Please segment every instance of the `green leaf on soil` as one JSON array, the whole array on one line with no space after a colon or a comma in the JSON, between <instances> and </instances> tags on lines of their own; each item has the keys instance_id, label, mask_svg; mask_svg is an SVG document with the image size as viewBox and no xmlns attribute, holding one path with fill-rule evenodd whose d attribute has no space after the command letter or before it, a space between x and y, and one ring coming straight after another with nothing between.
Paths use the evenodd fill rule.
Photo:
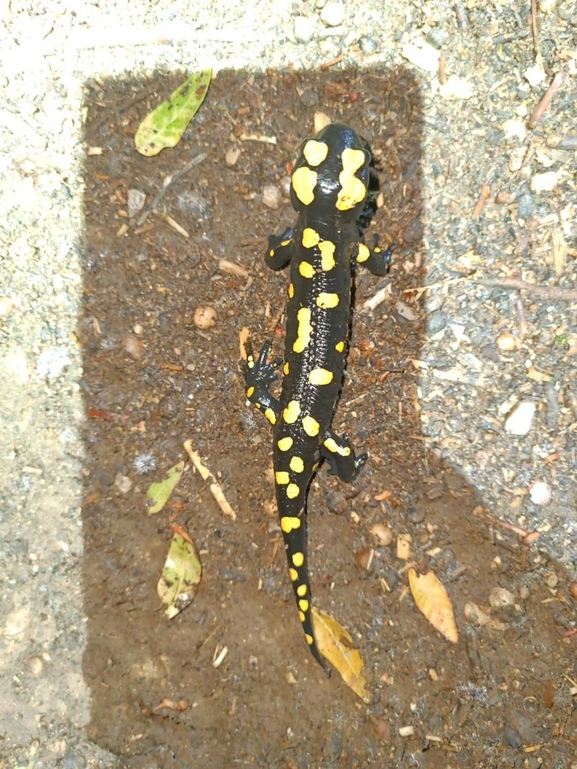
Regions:
<instances>
[{"instance_id":1,"label":"green leaf on soil","mask_svg":"<svg viewBox=\"0 0 577 769\"><path fill-rule=\"evenodd\" d=\"M135 135L135 145L138 152L148 157L156 156L163 148L176 146L180 140L189 123L200 107L206 95L212 76L212 69L206 69L192 75L172 93L169 99L161 104L155 109L142 121Z\"/></svg>"},{"instance_id":2,"label":"green leaf on soil","mask_svg":"<svg viewBox=\"0 0 577 769\"><path fill-rule=\"evenodd\" d=\"M202 569L195 543L184 530L177 526L173 526L174 534L160 579L157 586L157 592L165 608L165 612L169 619L173 618L191 603L197 592L202 573Z\"/></svg>"},{"instance_id":3,"label":"green leaf on soil","mask_svg":"<svg viewBox=\"0 0 577 769\"><path fill-rule=\"evenodd\" d=\"M148 512L151 516L161 511L170 497L181 477L186 463L182 461L169 470L166 478L161 481L157 482L151 484L147 491L147 495L149 507Z\"/></svg>"}]
</instances>

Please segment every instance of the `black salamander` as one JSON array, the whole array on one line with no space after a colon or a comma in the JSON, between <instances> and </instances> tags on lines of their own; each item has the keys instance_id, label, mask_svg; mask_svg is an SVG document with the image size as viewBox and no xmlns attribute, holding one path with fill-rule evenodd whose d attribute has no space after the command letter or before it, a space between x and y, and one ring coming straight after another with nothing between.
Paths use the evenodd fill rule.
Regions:
<instances>
[{"instance_id":1,"label":"black salamander","mask_svg":"<svg viewBox=\"0 0 577 769\"><path fill-rule=\"evenodd\" d=\"M368 144L347 125L337 123L327 125L316 137L303 142L291 179L291 202L298 215L296 226L288 229L280 236L271 236L266 260L271 268L278 269L290 262L290 268L282 390L279 401L270 395L269 387L282 360L267 361L272 343L266 342L256 360L250 349L243 367L247 398L262 412L274 428L273 454L277 503L291 579L306 640L315 659L325 667L315 640L311 612L311 596L306 557L306 502L309 485L321 459L328 460L331 471L348 483L354 479L367 458L366 454L356 456L347 437L339 437L331 429L332 416L337 403L345 365L351 316L351 293L354 264L359 263L377 275L387 274L392 250L379 249L377 237L372 250L364 243L362 231L375 207L370 191L372 157Z\"/></svg>"}]
</instances>

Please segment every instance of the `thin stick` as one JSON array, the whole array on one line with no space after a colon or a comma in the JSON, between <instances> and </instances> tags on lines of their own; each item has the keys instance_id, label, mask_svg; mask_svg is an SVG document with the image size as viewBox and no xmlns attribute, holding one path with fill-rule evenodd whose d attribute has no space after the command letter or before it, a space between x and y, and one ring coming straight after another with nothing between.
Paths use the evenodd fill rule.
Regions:
<instances>
[{"instance_id":1,"label":"thin stick","mask_svg":"<svg viewBox=\"0 0 577 769\"><path fill-rule=\"evenodd\" d=\"M541 56L539 44L539 34L537 20L537 0L531 0L531 26L535 56L538 63L541 63L542 58Z\"/></svg>"},{"instance_id":2,"label":"thin stick","mask_svg":"<svg viewBox=\"0 0 577 769\"><path fill-rule=\"evenodd\" d=\"M136 220L136 225L141 226L146 220L152 211L156 209L159 203L165 195L169 187L194 167L203 161L208 157L208 153L204 152L198 155L189 162L185 167L164 179L162 186L155 195L150 204L144 209Z\"/></svg>"},{"instance_id":3,"label":"thin stick","mask_svg":"<svg viewBox=\"0 0 577 769\"><path fill-rule=\"evenodd\" d=\"M512 278L480 278L473 281L482 286L501 288L509 290L523 290L540 297L547 299L553 299L570 302L577 301L577 290L565 289L552 286L541 286L520 279Z\"/></svg>"},{"instance_id":4,"label":"thin stick","mask_svg":"<svg viewBox=\"0 0 577 769\"><path fill-rule=\"evenodd\" d=\"M563 71L556 73L548 89L539 103L534 110L529 120L529 126L534 127L539 123L545 111L549 106L555 93L562 87L566 80L566 75Z\"/></svg>"},{"instance_id":5,"label":"thin stick","mask_svg":"<svg viewBox=\"0 0 577 769\"><path fill-rule=\"evenodd\" d=\"M215 477L203 463L198 453L193 449L191 440L189 438L183 445L191 460L195 468L199 473L204 481L208 481L210 485L209 487L212 494L223 513L236 521L237 517L235 512L228 502L220 485L217 481Z\"/></svg>"}]
</instances>

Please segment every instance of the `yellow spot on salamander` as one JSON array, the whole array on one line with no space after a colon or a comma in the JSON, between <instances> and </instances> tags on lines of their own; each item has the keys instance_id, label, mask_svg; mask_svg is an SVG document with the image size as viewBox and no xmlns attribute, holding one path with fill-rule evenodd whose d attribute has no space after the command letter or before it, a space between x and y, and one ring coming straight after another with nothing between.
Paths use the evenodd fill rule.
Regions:
<instances>
[{"instance_id":1,"label":"yellow spot on salamander","mask_svg":"<svg viewBox=\"0 0 577 769\"><path fill-rule=\"evenodd\" d=\"M340 353L343 353L345 348L345 342L343 341L341 341L336 344L335 345L335 350Z\"/></svg>"},{"instance_id":2,"label":"yellow spot on salamander","mask_svg":"<svg viewBox=\"0 0 577 769\"><path fill-rule=\"evenodd\" d=\"M283 517L280 522L281 528L285 533L289 533L293 530L298 529L301 525L301 519L297 517Z\"/></svg>"},{"instance_id":3,"label":"yellow spot on salamander","mask_svg":"<svg viewBox=\"0 0 577 769\"><path fill-rule=\"evenodd\" d=\"M317 306L324 309L328 309L335 308L339 303L339 298L337 294L333 293L322 292L316 297L316 302Z\"/></svg>"},{"instance_id":4,"label":"yellow spot on salamander","mask_svg":"<svg viewBox=\"0 0 577 769\"><path fill-rule=\"evenodd\" d=\"M275 474L275 479L277 484L280 485L285 485L289 483L289 473L285 471L277 471Z\"/></svg>"},{"instance_id":5,"label":"yellow spot on salamander","mask_svg":"<svg viewBox=\"0 0 577 769\"><path fill-rule=\"evenodd\" d=\"M314 189L317 183L318 173L305 166L302 166L294 171L292 178L292 187L298 199L306 206L313 202L314 198Z\"/></svg>"},{"instance_id":6,"label":"yellow spot on salamander","mask_svg":"<svg viewBox=\"0 0 577 769\"><path fill-rule=\"evenodd\" d=\"M298 603L300 609L304 612L308 611L309 607L309 601L305 599L300 599Z\"/></svg>"},{"instance_id":7,"label":"yellow spot on salamander","mask_svg":"<svg viewBox=\"0 0 577 769\"><path fill-rule=\"evenodd\" d=\"M288 295L291 300L294 296L294 286L291 282L288 287Z\"/></svg>"},{"instance_id":8,"label":"yellow spot on salamander","mask_svg":"<svg viewBox=\"0 0 577 769\"><path fill-rule=\"evenodd\" d=\"M304 623L306 620L305 614L301 611L299 609L299 618L302 623Z\"/></svg>"},{"instance_id":9,"label":"yellow spot on salamander","mask_svg":"<svg viewBox=\"0 0 577 769\"><path fill-rule=\"evenodd\" d=\"M336 208L341 211L346 211L351 209L363 202L367 194L367 189L364 183L355 176L351 176L342 172L339 176L339 180L341 187L337 197Z\"/></svg>"},{"instance_id":10,"label":"yellow spot on salamander","mask_svg":"<svg viewBox=\"0 0 577 769\"><path fill-rule=\"evenodd\" d=\"M315 642L314 641L313 637L309 634L305 634L305 638L308 644L311 645Z\"/></svg>"},{"instance_id":11,"label":"yellow spot on salamander","mask_svg":"<svg viewBox=\"0 0 577 769\"><path fill-rule=\"evenodd\" d=\"M288 498L292 499L296 498L299 494L300 491L298 486L294 483L290 483L287 487L286 491L287 495Z\"/></svg>"},{"instance_id":12,"label":"yellow spot on salamander","mask_svg":"<svg viewBox=\"0 0 577 769\"><path fill-rule=\"evenodd\" d=\"M356 172L366 163L366 157L363 151L350 148L345 148L341 156L343 169L339 175L339 181L341 188L338 194L336 205L337 209L344 211L349 210L364 200L367 194L367 189L363 181L355 176Z\"/></svg>"},{"instance_id":13,"label":"yellow spot on salamander","mask_svg":"<svg viewBox=\"0 0 577 769\"><path fill-rule=\"evenodd\" d=\"M311 322L311 312L310 308L302 307L297 314L298 327L297 330L297 338L293 345L293 352L302 353L306 348L310 342L311 336L313 330Z\"/></svg>"},{"instance_id":14,"label":"yellow spot on salamander","mask_svg":"<svg viewBox=\"0 0 577 769\"><path fill-rule=\"evenodd\" d=\"M264 411L264 415L267 420L268 420L270 424L274 425L276 422L276 415L274 411L270 408L268 408Z\"/></svg>"},{"instance_id":15,"label":"yellow spot on salamander","mask_svg":"<svg viewBox=\"0 0 577 769\"><path fill-rule=\"evenodd\" d=\"M288 424L293 424L298 418L300 414L300 405L297 401L293 400L288 403L288 404L283 413L284 421Z\"/></svg>"},{"instance_id":16,"label":"yellow spot on salamander","mask_svg":"<svg viewBox=\"0 0 577 769\"><path fill-rule=\"evenodd\" d=\"M298 580L298 572L295 570L297 569L289 568L289 574L292 582L293 581L294 582Z\"/></svg>"},{"instance_id":17,"label":"yellow spot on salamander","mask_svg":"<svg viewBox=\"0 0 577 769\"><path fill-rule=\"evenodd\" d=\"M302 276L306 278L310 278L314 277L315 271L313 265L306 261L302 261L299 265L299 272Z\"/></svg>"},{"instance_id":18,"label":"yellow spot on salamander","mask_svg":"<svg viewBox=\"0 0 577 769\"><path fill-rule=\"evenodd\" d=\"M270 249L269 253L269 257L272 258L275 256L275 251L274 249Z\"/></svg>"},{"instance_id":19,"label":"yellow spot on salamander","mask_svg":"<svg viewBox=\"0 0 577 769\"><path fill-rule=\"evenodd\" d=\"M324 271L330 271L334 267L336 263L334 256L336 248L335 244L329 241L321 241L319 244L319 249L321 253L321 269Z\"/></svg>"},{"instance_id":20,"label":"yellow spot on salamander","mask_svg":"<svg viewBox=\"0 0 577 769\"><path fill-rule=\"evenodd\" d=\"M306 584L302 584L300 585L299 585L296 592L299 597L303 597L306 595L307 591L307 586Z\"/></svg>"},{"instance_id":21,"label":"yellow spot on salamander","mask_svg":"<svg viewBox=\"0 0 577 769\"><path fill-rule=\"evenodd\" d=\"M351 448L348 446L340 446L333 438L329 437L324 441L324 445L329 451L333 453L337 453L341 456L345 457L350 456L351 452Z\"/></svg>"},{"instance_id":22,"label":"yellow spot on salamander","mask_svg":"<svg viewBox=\"0 0 577 769\"><path fill-rule=\"evenodd\" d=\"M305 143L302 151L307 163L311 166L317 166L325 160L329 151L328 145L324 142L319 142L313 139L311 139Z\"/></svg>"},{"instance_id":23,"label":"yellow spot on salamander","mask_svg":"<svg viewBox=\"0 0 577 769\"><path fill-rule=\"evenodd\" d=\"M370 250L365 244L361 243L358 246L357 262L363 263L363 262L367 261L370 256Z\"/></svg>"},{"instance_id":24,"label":"yellow spot on salamander","mask_svg":"<svg viewBox=\"0 0 577 769\"><path fill-rule=\"evenodd\" d=\"M290 370L289 362L288 361L284 363L283 367L283 371L284 375L288 375Z\"/></svg>"},{"instance_id":25,"label":"yellow spot on salamander","mask_svg":"<svg viewBox=\"0 0 577 769\"><path fill-rule=\"evenodd\" d=\"M293 456L290 461L289 466L292 471L298 473L302 473L304 470L304 462L302 458L297 456Z\"/></svg>"},{"instance_id":26,"label":"yellow spot on salamander","mask_svg":"<svg viewBox=\"0 0 577 769\"><path fill-rule=\"evenodd\" d=\"M318 232L311 228L308 227L303 230L302 239L302 245L306 248L312 248L318 244L320 240L320 236Z\"/></svg>"},{"instance_id":27,"label":"yellow spot on salamander","mask_svg":"<svg viewBox=\"0 0 577 769\"><path fill-rule=\"evenodd\" d=\"M320 430L320 426L319 422L310 416L305 416L302 421L304 432L311 437L314 437L318 435Z\"/></svg>"},{"instance_id":28,"label":"yellow spot on salamander","mask_svg":"<svg viewBox=\"0 0 577 769\"><path fill-rule=\"evenodd\" d=\"M292 563L298 568L302 567L302 566L304 562L304 554L301 552L297 552L292 555Z\"/></svg>"},{"instance_id":29,"label":"yellow spot on salamander","mask_svg":"<svg viewBox=\"0 0 577 769\"><path fill-rule=\"evenodd\" d=\"M255 391L255 389L253 385L246 390L246 394L247 398L251 398Z\"/></svg>"},{"instance_id":30,"label":"yellow spot on salamander","mask_svg":"<svg viewBox=\"0 0 577 769\"><path fill-rule=\"evenodd\" d=\"M342 153L341 157L343 169L343 172L353 175L366 163L366 156L364 151L350 148L345 148Z\"/></svg>"},{"instance_id":31,"label":"yellow spot on salamander","mask_svg":"<svg viewBox=\"0 0 577 769\"><path fill-rule=\"evenodd\" d=\"M313 369L309 374L309 382L314 385L327 385L332 382L334 377L333 372L323 368L319 368L317 369Z\"/></svg>"},{"instance_id":32,"label":"yellow spot on salamander","mask_svg":"<svg viewBox=\"0 0 577 769\"><path fill-rule=\"evenodd\" d=\"M286 247L287 246L292 242L292 239L289 238L282 241L281 240L280 246Z\"/></svg>"},{"instance_id":33,"label":"yellow spot on salamander","mask_svg":"<svg viewBox=\"0 0 577 769\"><path fill-rule=\"evenodd\" d=\"M280 439L277 444L279 449L284 452L290 450L294 442L292 437L288 436Z\"/></svg>"}]
</instances>

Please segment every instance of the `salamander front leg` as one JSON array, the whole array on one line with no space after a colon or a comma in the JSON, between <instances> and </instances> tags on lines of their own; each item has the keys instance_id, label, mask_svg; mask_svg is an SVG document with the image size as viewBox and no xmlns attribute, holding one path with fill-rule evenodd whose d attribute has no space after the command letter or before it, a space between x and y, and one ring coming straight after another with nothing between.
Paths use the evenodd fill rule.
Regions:
<instances>
[{"instance_id":1,"label":"salamander front leg","mask_svg":"<svg viewBox=\"0 0 577 769\"><path fill-rule=\"evenodd\" d=\"M383 276L388 274L392 259L393 247L391 246L384 250L378 245L379 241L379 236L375 234L374 239L373 248L371 249L364 243L359 243L356 258L356 262L360 264L374 274L378 276Z\"/></svg>"},{"instance_id":2,"label":"salamander front leg","mask_svg":"<svg viewBox=\"0 0 577 769\"><path fill-rule=\"evenodd\" d=\"M265 342L257 359L255 359L251 344L246 344L247 357L246 361L241 361L241 369L244 376L246 387L246 396L255 407L260 410L272 425L276 423L279 413L279 402L269 392L270 385L276 378L275 371L282 362L282 358L276 358L269 362L266 361L272 345L271 341Z\"/></svg>"},{"instance_id":3,"label":"salamander front leg","mask_svg":"<svg viewBox=\"0 0 577 769\"><path fill-rule=\"evenodd\" d=\"M363 453L357 456L352 448L350 440L347 435L340 437L330 430L329 430L320 448L320 454L328 463L330 467L330 472L337 475L344 482L350 483L354 481L368 458L368 453Z\"/></svg>"}]
</instances>

